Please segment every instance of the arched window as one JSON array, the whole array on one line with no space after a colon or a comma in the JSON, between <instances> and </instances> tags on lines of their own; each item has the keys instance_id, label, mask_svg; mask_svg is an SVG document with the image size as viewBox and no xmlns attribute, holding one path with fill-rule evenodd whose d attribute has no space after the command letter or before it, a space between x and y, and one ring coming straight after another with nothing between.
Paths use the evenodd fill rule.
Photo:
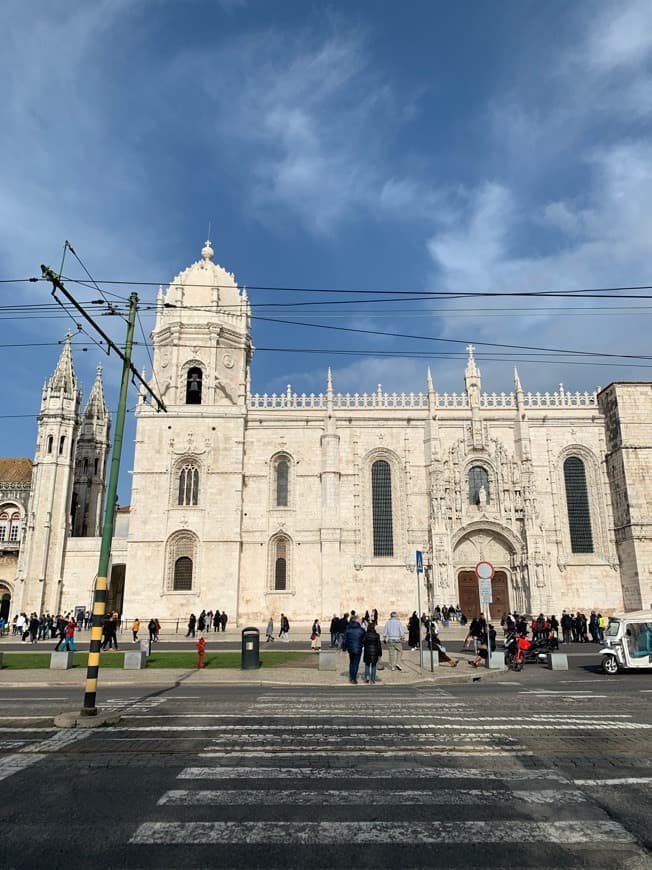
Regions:
<instances>
[{"instance_id":1,"label":"arched window","mask_svg":"<svg viewBox=\"0 0 652 870\"><path fill-rule=\"evenodd\" d=\"M202 381L203 375L202 370L198 367L193 367L188 370L186 384L186 404L201 404L202 396Z\"/></svg>"},{"instance_id":2,"label":"arched window","mask_svg":"<svg viewBox=\"0 0 652 870\"><path fill-rule=\"evenodd\" d=\"M384 460L378 460L373 463L371 470L373 527L373 549L375 557L390 557L394 555L393 538L392 494L391 475L391 469L389 463Z\"/></svg>"},{"instance_id":3,"label":"arched window","mask_svg":"<svg viewBox=\"0 0 652 870\"><path fill-rule=\"evenodd\" d=\"M9 529L9 542L18 542L19 538L20 526L20 515L18 512L14 512L11 517Z\"/></svg>"},{"instance_id":4,"label":"arched window","mask_svg":"<svg viewBox=\"0 0 652 870\"><path fill-rule=\"evenodd\" d=\"M47 453L50 454L52 453L53 445L53 436L49 435L47 439Z\"/></svg>"},{"instance_id":5,"label":"arched window","mask_svg":"<svg viewBox=\"0 0 652 870\"><path fill-rule=\"evenodd\" d=\"M9 527L9 513L4 512L0 514L0 542L8 541Z\"/></svg>"},{"instance_id":6,"label":"arched window","mask_svg":"<svg viewBox=\"0 0 652 870\"><path fill-rule=\"evenodd\" d=\"M82 472L85 476L88 472L88 458L85 457L82 461Z\"/></svg>"},{"instance_id":7,"label":"arched window","mask_svg":"<svg viewBox=\"0 0 652 870\"><path fill-rule=\"evenodd\" d=\"M583 461L578 457L572 456L566 459L563 466L571 547L572 553L593 553L594 551L585 467Z\"/></svg>"},{"instance_id":8,"label":"arched window","mask_svg":"<svg viewBox=\"0 0 652 870\"><path fill-rule=\"evenodd\" d=\"M284 537L276 540L275 548L274 571L274 587L275 591L285 591L287 588L288 575L287 568L287 541Z\"/></svg>"},{"instance_id":9,"label":"arched window","mask_svg":"<svg viewBox=\"0 0 652 870\"><path fill-rule=\"evenodd\" d=\"M196 581L197 551L197 537L190 531L180 531L172 535L168 542L167 554L167 580L166 587L168 591L191 591Z\"/></svg>"},{"instance_id":10,"label":"arched window","mask_svg":"<svg viewBox=\"0 0 652 870\"><path fill-rule=\"evenodd\" d=\"M174 591L188 591L192 589L192 584L193 564L192 559L186 556L177 558L174 565L174 572L173 587Z\"/></svg>"},{"instance_id":11,"label":"arched window","mask_svg":"<svg viewBox=\"0 0 652 870\"><path fill-rule=\"evenodd\" d=\"M182 467L179 474L178 493L178 505L187 506L198 505L199 475L198 468L194 465L189 463Z\"/></svg>"},{"instance_id":12,"label":"arched window","mask_svg":"<svg viewBox=\"0 0 652 870\"><path fill-rule=\"evenodd\" d=\"M60 436L59 445L59 455L62 455L64 451L65 443L65 436Z\"/></svg>"},{"instance_id":13,"label":"arched window","mask_svg":"<svg viewBox=\"0 0 652 870\"><path fill-rule=\"evenodd\" d=\"M473 466L469 472L469 504L478 505L481 503L481 489L484 488L484 503L490 503L489 476L485 468L478 466Z\"/></svg>"},{"instance_id":14,"label":"arched window","mask_svg":"<svg viewBox=\"0 0 652 870\"><path fill-rule=\"evenodd\" d=\"M277 507L288 507L289 483L289 461L282 456L276 463L275 473L276 471L276 496L275 503Z\"/></svg>"}]
</instances>

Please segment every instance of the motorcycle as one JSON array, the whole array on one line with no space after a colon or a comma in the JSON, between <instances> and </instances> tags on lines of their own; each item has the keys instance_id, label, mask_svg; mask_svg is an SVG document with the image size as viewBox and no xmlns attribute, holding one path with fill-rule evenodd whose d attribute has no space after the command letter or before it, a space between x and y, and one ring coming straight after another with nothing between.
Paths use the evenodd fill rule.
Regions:
<instances>
[{"instance_id":1,"label":"motorcycle","mask_svg":"<svg viewBox=\"0 0 652 870\"><path fill-rule=\"evenodd\" d=\"M520 635L515 631L511 631L506 636L503 645L505 649L505 663L507 667L517 672L523 669L524 664L531 663L547 663L547 654L558 648L557 638L530 640L525 635Z\"/></svg>"}]
</instances>

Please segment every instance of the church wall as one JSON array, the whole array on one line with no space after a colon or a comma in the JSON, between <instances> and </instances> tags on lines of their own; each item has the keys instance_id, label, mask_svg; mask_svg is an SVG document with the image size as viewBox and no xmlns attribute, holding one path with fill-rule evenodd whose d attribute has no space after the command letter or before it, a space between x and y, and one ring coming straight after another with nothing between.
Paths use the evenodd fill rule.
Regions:
<instances>
[{"instance_id":1,"label":"church wall","mask_svg":"<svg viewBox=\"0 0 652 870\"><path fill-rule=\"evenodd\" d=\"M82 538L70 537L67 543L63 569L63 583L61 591L59 611L66 612L73 610L79 605L92 610L95 580L97 575L101 542L101 537L88 537ZM126 563L127 555L126 540L119 538L114 538L111 551L111 561L113 565Z\"/></svg>"},{"instance_id":2,"label":"church wall","mask_svg":"<svg viewBox=\"0 0 652 870\"><path fill-rule=\"evenodd\" d=\"M652 450L650 446L650 422L652 418L652 385L644 383L615 383L602 390L598 397L600 407L605 416L608 476L613 498L618 555L621 563L624 603L625 609L638 609L652 606L652 481Z\"/></svg>"},{"instance_id":3,"label":"church wall","mask_svg":"<svg viewBox=\"0 0 652 870\"><path fill-rule=\"evenodd\" d=\"M602 612L612 612L623 606L613 527L612 511L603 458L605 450L603 421L594 407L580 413L575 409L559 412L554 416L539 412L530 417L530 429L533 462L536 478L537 509L544 528L547 550L546 576L549 581L549 594L541 599L542 610L545 603L555 612L565 609L571 611L596 609ZM578 456L584 463L589 501L594 553L573 553L571 549L563 465L569 456Z\"/></svg>"},{"instance_id":4,"label":"church wall","mask_svg":"<svg viewBox=\"0 0 652 870\"><path fill-rule=\"evenodd\" d=\"M243 550L240 593L241 611L263 619L265 615L300 614L300 619L331 617L330 609L363 609L387 602L387 608L416 609L415 576L406 570L406 561L414 562L414 550L426 546L428 499L423 457L423 424L412 426L395 414L391 419L355 414L335 418L338 439L339 496L336 508L336 528L328 531L338 542L322 540L323 511L327 509L322 491L324 414L302 415L291 413L249 418L245 451L245 501L243 513ZM369 469L374 458L388 458L392 464L394 532L394 557L380 560L372 556ZM288 535L292 543L291 589L286 592L273 591L272 562L269 549L271 539L280 532ZM281 452L291 458L290 503L287 508L276 508L273 499L273 457ZM328 564L336 573L337 600L328 599L331 608L322 613L322 572L325 553L332 548L336 556Z\"/></svg>"},{"instance_id":5,"label":"church wall","mask_svg":"<svg viewBox=\"0 0 652 870\"><path fill-rule=\"evenodd\" d=\"M190 612L219 608L233 614L237 612L240 551L240 519L242 500L242 472L243 416L219 416L213 411L196 405L191 415L185 407L183 416L174 414L155 416L141 412L134 464L132 499L129 528L128 565L125 586L125 607L130 612L156 611L150 614L162 619L185 619ZM178 533L190 533L196 539L196 553L193 566L192 590L182 592L172 590L172 563L169 554L169 540ZM197 505L179 506L178 501L178 479L180 466L189 460L199 467L199 496Z\"/></svg>"}]
</instances>

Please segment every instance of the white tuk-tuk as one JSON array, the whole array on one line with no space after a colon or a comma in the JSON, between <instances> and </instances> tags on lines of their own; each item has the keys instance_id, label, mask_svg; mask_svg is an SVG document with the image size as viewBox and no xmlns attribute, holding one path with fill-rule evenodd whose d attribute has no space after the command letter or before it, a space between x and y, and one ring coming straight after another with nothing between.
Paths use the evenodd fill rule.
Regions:
<instances>
[{"instance_id":1,"label":"white tuk-tuk","mask_svg":"<svg viewBox=\"0 0 652 870\"><path fill-rule=\"evenodd\" d=\"M610 617L605 633L605 646L600 652L602 656L602 669L605 674L613 675L624 669L652 669L652 610L644 610L625 613L617 613Z\"/></svg>"}]
</instances>

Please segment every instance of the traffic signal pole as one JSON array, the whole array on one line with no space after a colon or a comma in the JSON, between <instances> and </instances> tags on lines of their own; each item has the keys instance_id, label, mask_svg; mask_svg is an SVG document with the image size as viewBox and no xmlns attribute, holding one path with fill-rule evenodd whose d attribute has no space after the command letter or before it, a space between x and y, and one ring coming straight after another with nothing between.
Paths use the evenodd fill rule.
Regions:
<instances>
[{"instance_id":1,"label":"traffic signal pole","mask_svg":"<svg viewBox=\"0 0 652 870\"><path fill-rule=\"evenodd\" d=\"M138 300L137 294L131 293L129 301L128 327L123 362L122 376L118 404L110 472L108 483L97 579L94 594L90 648L88 659L85 691L81 714L87 716L97 716L96 697L100 660L100 648L105 611L112 540L114 531L118 481L126 413L127 396L131 370L131 358Z\"/></svg>"}]
</instances>

